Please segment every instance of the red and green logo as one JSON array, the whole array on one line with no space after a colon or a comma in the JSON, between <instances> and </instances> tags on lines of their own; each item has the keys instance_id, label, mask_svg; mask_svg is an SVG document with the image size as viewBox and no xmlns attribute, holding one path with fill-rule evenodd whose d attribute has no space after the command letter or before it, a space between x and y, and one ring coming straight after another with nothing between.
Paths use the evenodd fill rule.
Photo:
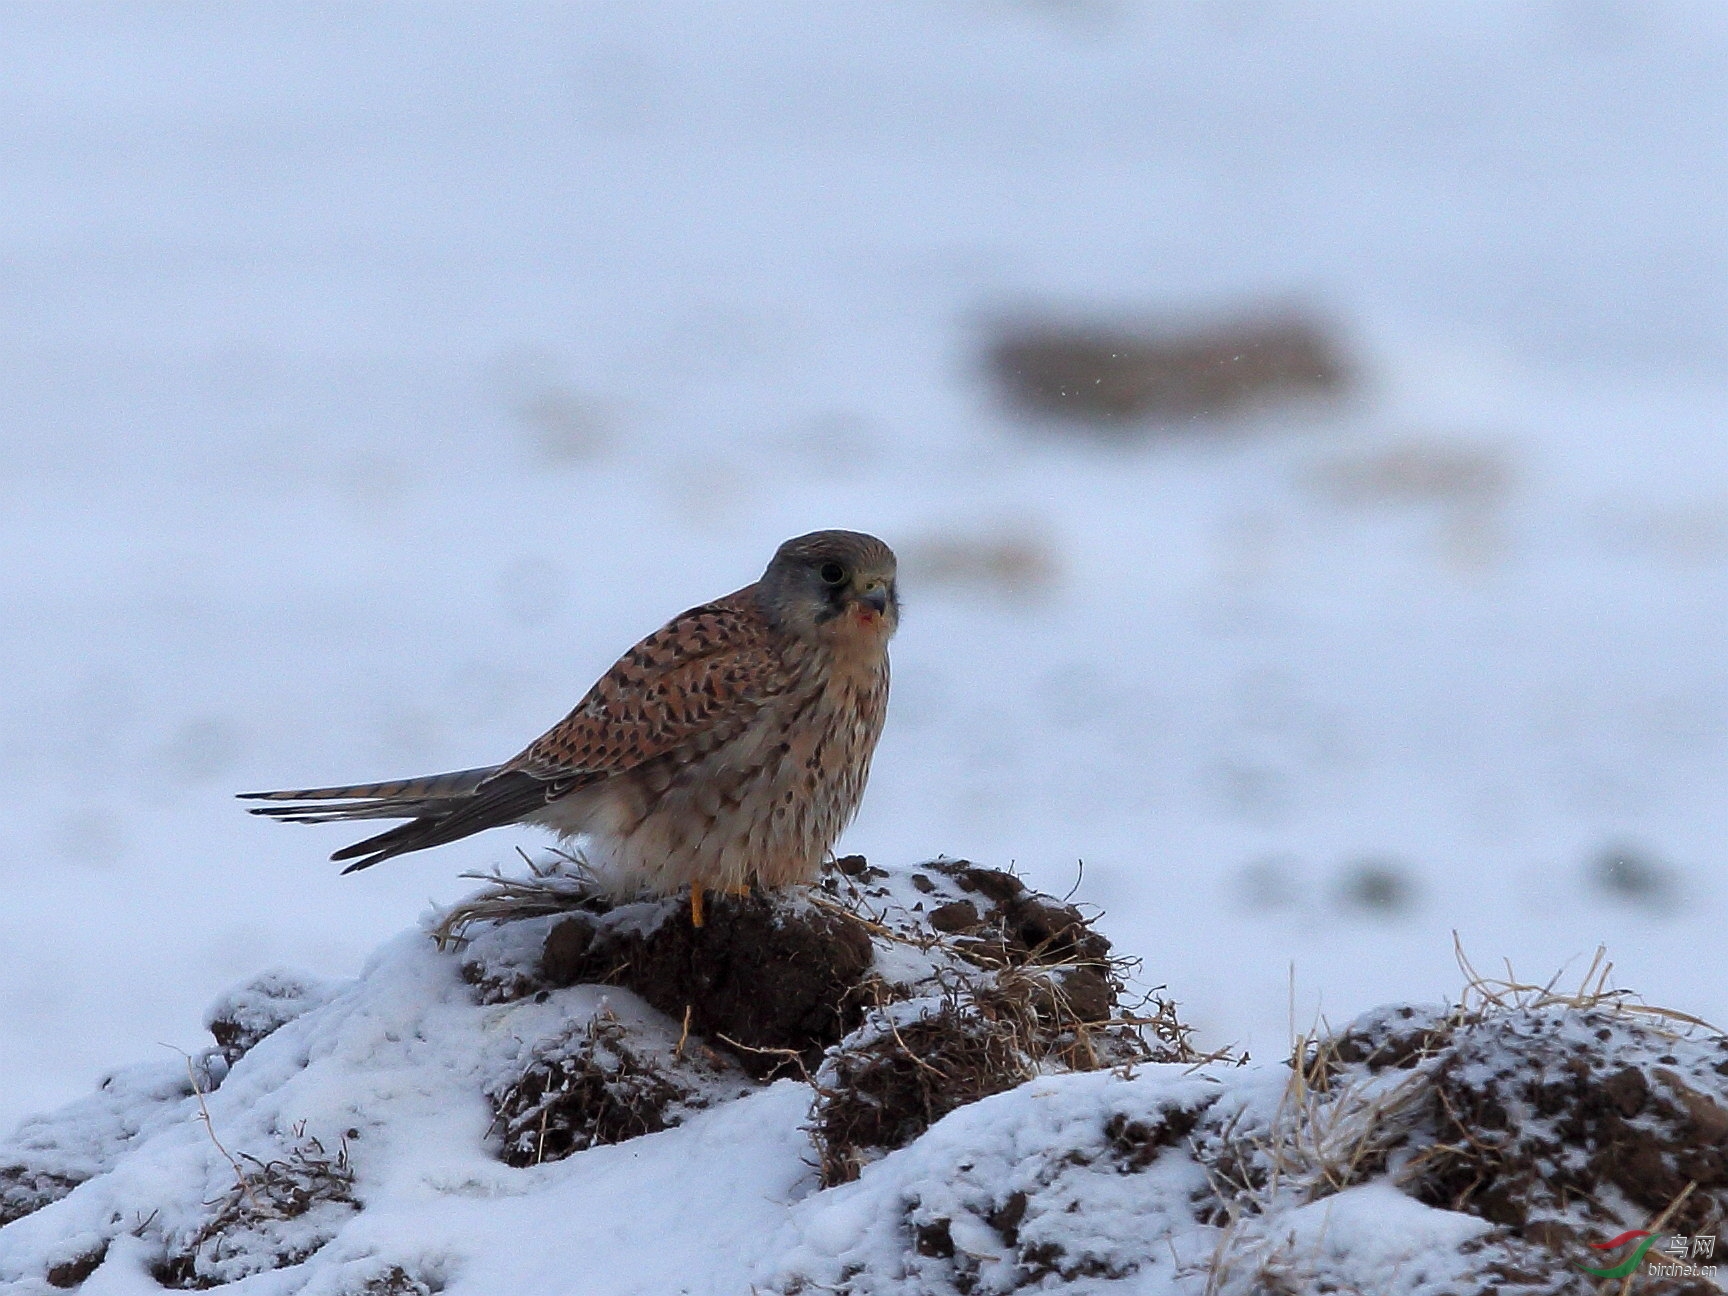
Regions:
<instances>
[{"instance_id":1,"label":"red and green logo","mask_svg":"<svg viewBox=\"0 0 1728 1296\"><path fill-rule=\"evenodd\" d=\"M1590 1243L1590 1248L1601 1251L1613 1251L1636 1239L1640 1241L1626 1258L1612 1268L1602 1269L1593 1269L1581 1266L1583 1272L1599 1278L1610 1279L1625 1278L1633 1272L1648 1250L1657 1240L1657 1235L1647 1230L1629 1230L1607 1241Z\"/></svg>"}]
</instances>

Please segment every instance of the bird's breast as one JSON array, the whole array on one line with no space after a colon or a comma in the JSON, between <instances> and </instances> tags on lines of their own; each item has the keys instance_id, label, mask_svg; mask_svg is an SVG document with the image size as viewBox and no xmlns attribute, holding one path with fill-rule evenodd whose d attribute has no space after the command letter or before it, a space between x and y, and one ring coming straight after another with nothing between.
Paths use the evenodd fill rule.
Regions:
<instances>
[{"instance_id":1,"label":"bird's breast","mask_svg":"<svg viewBox=\"0 0 1728 1296\"><path fill-rule=\"evenodd\" d=\"M859 805L886 710L888 679L886 654L846 655L814 651L787 654L785 686L754 709L744 710L681 747L593 788L556 828L589 834L598 853L611 861L619 880L664 892L686 884L729 887L755 880L769 887L809 881Z\"/></svg>"}]
</instances>

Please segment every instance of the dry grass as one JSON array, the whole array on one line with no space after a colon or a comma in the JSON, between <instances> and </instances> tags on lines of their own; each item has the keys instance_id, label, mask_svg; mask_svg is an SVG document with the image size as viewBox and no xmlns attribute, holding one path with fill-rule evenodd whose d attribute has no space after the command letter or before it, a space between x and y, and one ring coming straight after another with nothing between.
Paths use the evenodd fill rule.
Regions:
<instances>
[{"instance_id":1,"label":"dry grass","mask_svg":"<svg viewBox=\"0 0 1728 1296\"><path fill-rule=\"evenodd\" d=\"M1427 1111L1427 1076L1415 1071L1389 1086L1371 1081L1354 1081L1320 1090L1303 1078L1303 1068L1295 1067L1263 1149L1270 1169L1269 1193L1293 1190L1307 1201L1318 1200L1384 1172L1389 1152L1405 1141Z\"/></svg>"},{"instance_id":2,"label":"dry grass","mask_svg":"<svg viewBox=\"0 0 1728 1296\"><path fill-rule=\"evenodd\" d=\"M1392 1083L1370 1075L1339 1082L1343 1067L1335 1055L1339 1037L1320 1034L1298 1037L1285 1087L1273 1115L1263 1127L1244 1130L1234 1121L1221 1130L1215 1147L1202 1156L1219 1203L1217 1215L1227 1222L1226 1233L1241 1232L1243 1219L1267 1216L1291 1204L1314 1202L1384 1173L1391 1153L1406 1142L1427 1114L1431 1095L1426 1074L1416 1069Z\"/></svg>"},{"instance_id":3,"label":"dry grass","mask_svg":"<svg viewBox=\"0 0 1728 1296\"><path fill-rule=\"evenodd\" d=\"M1205 1296L1305 1296L1320 1289L1336 1296L1374 1296L1357 1286L1340 1284L1333 1275L1327 1275L1323 1287L1320 1282L1322 1237L1311 1248L1301 1248L1288 1236L1277 1238L1262 1234L1248 1217L1235 1216L1221 1232L1207 1272Z\"/></svg>"},{"instance_id":4,"label":"dry grass","mask_svg":"<svg viewBox=\"0 0 1728 1296\"><path fill-rule=\"evenodd\" d=\"M217 1285L208 1274L224 1257L229 1238L275 1222L296 1219L324 1202L359 1207L353 1192L354 1177L345 1138L331 1151L318 1138L307 1135L303 1122L292 1129L292 1141L282 1156L264 1160L244 1152L235 1157L223 1152L236 1172L236 1184L211 1204L214 1208L201 1226L155 1266L154 1277L167 1288L196 1289ZM274 1269L300 1262L309 1253L290 1252L276 1255Z\"/></svg>"},{"instance_id":5,"label":"dry grass","mask_svg":"<svg viewBox=\"0 0 1728 1296\"><path fill-rule=\"evenodd\" d=\"M1643 1002L1635 992L1609 985L1614 966L1607 958L1606 946L1598 946L1576 989L1559 989L1564 969L1542 985L1519 980L1508 962L1504 979L1480 975L1465 953L1457 934L1453 932L1455 956L1466 981L1459 1008L1465 1020L1477 1020L1493 1011L1533 1011L1551 1007L1563 1007L1576 1010L1604 1010L1666 1024L1684 1034L1697 1029L1720 1035L1722 1031L1704 1019L1676 1010Z\"/></svg>"},{"instance_id":6,"label":"dry grass","mask_svg":"<svg viewBox=\"0 0 1728 1296\"><path fill-rule=\"evenodd\" d=\"M467 931L477 923L502 923L564 913L584 907L600 893L591 869L581 856L554 850L550 861L536 861L518 848L518 853L530 871L528 877L505 876L501 871L464 873L459 876L486 883L486 889L448 908L429 934L440 950L461 949L467 942Z\"/></svg>"}]
</instances>

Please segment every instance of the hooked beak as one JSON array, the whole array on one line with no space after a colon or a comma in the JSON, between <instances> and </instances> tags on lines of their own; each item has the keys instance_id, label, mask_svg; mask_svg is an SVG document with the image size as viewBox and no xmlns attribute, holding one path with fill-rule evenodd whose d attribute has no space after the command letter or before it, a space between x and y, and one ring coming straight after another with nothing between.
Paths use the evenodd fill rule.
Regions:
<instances>
[{"instance_id":1,"label":"hooked beak","mask_svg":"<svg viewBox=\"0 0 1728 1296\"><path fill-rule=\"evenodd\" d=\"M880 615L885 615L890 602L890 592L885 584L875 584L864 591L860 596L860 601Z\"/></svg>"}]
</instances>

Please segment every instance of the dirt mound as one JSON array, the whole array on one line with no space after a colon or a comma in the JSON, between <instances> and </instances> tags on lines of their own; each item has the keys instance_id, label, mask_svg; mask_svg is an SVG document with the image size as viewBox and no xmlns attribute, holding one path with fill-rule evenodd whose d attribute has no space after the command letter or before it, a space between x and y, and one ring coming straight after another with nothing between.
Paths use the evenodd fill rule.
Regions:
<instances>
[{"instance_id":1,"label":"dirt mound","mask_svg":"<svg viewBox=\"0 0 1728 1296\"><path fill-rule=\"evenodd\" d=\"M1435 1118L1440 1140L1415 1184L1418 1197L1432 1204L1469 1211L1545 1246L1564 1249L1617 1232L1625 1202L1686 1236L1720 1234L1728 1206L1728 1039L1676 1051L1654 1022L1630 1025L1606 1010L1510 1017L1478 1023L1455 1036L1433 1074Z\"/></svg>"},{"instance_id":2,"label":"dirt mound","mask_svg":"<svg viewBox=\"0 0 1728 1296\"><path fill-rule=\"evenodd\" d=\"M782 1177L786 1229L749 1269L756 1290L906 1296L1093 1290L1111 1282L1224 1296L1363 1290L1391 1296L1583 1296L1633 1270L1638 1292L1678 1296L1715 1290L1712 1250L1728 1215L1728 1039L1678 1014L1653 1011L1591 983L1575 994L1472 980L1463 1006L1382 1008L1268 1066L1195 1058L1171 1006L1153 998L1125 1008L1128 969L1079 908L1031 891L1012 875L951 860L890 873L855 857L836 862L812 889L715 901L709 926L693 930L685 900L608 904L576 873L499 880L420 936L394 941L360 977L339 987L273 972L223 995L208 1017L217 1047L116 1072L91 1097L25 1124L0 1146L0 1287L47 1291L103 1283L118 1266L178 1289L298 1282L269 1273L301 1266L328 1290L410 1296L437 1291L457 1264L485 1264L491 1194L563 1193L588 1174L582 1162L521 1176L515 1170L675 1126L708 1108L702 1127L590 1163L606 1184L675 1199L688 1164L739 1173L731 1191L750 1194L761 1166ZM374 1244L420 1204L435 1165L444 1211L468 1219L468 1250ZM492 1128L472 1119L477 1096L491 1104Z\"/></svg>"},{"instance_id":3,"label":"dirt mound","mask_svg":"<svg viewBox=\"0 0 1728 1296\"><path fill-rule=\"evenodd\" d=\"M1365 1291L1466 1296L1591 1296L1620 1265L1637 1267L1636 1292L1697 1296L1720 1288L1695 1248L1719 1238L1728 1201L1728 1039L1607 995L1564 999L1536 994L1466 1007L1392 1007L1362 1017L1346 1031L1305 1043L1290 1060L1282 1085L1216 1068L1137 1066L1031 1082L990 1098L861 1183L828 1214L813 1200L806 1246L770 1289L869 1296L1087 1290L1112 1280L1226 1296ZM939 1057L936 1067L958 1073L961 1060Z\"/></svg>"},{"instance_id":4,"label":"dirt mound","mask_svg":"<svg viewBox=\"0 0 1728 1296\"><path fill-rule=\"evenodd\" d=\"M868 1160L913 1141L944 1114L1049 1071L1084 1071L1139 1061L1191 1060L1184 1029L1160 1000L1153 1016L1134 1017L1121 1008L1126 969L1080 909L1028 889L1014 875L957 861L938 861L900 877L855 862L826 882L870 922L881 965L901 967L897 976L878 976L870 985L874 1000L855 1029L830 1050L817 1074L812 1128L825 1186L850 1181Z\"/></svg>"},{"instance_id":5,"label":"dirt mound","mask_svg":"<svg viewBox=\"0 0 1728 1296\"><path fill-rule=\"evenodd\" d=\"M509 903L481 898L477 911L487 924L464 953L464 973L485 1002L506 1002L598 985L622 987L679 1025L676 1045L639 1019L531 1049L521 1075L491 1094L508 1161L526 1164L666 1127L715 1099L715 1086L736 1088L738 1070L758 1082L789 1074L815 1080L813 1128L826 1182L844 1182L870 1157L909 1142L943 1114L1049 1069L1080 1070L1155 1057L1183 1057L1182 1031L1169 1013L1140 1022L1120 1012L1123 969L1081 910L1030 890L1012 874L945 860L893 875L854 855L834 862L811 891L711 899L704 927L694 928L682 899L612 905L562 878L523 900L532 923L512 924ZM1165 1033L1149 1044L1147 1024ZM551 892L564 889L563 913Z\"/></svg>"},{"instance_id":6,"label":"dirt mound","mask_svg":"<svg viewBox=\"0 0 1728 1296\"><path fill-rule=\"evenodd\" d=\"M1622 1253L1594 1248L1631 1228L1644 1228L1679 1245L1668 1256L1686 1261L1691 1237L1717 1238L1728 1215L1728 1040L1679 1015L1636 1010L1614 995L1566 999L1537 994L1515 1004L1445 1011L1401 1007L1365 1017L1340 1036L1314 1044L1300 1064L1324 1088L1351 1091L1389 1073L1405 1072L1395 1138L1384 1140L1380 1153L1405 1191L1426 1204L1475 1216L1495 1226L1476 1243L1485 1274L1520 1292L1593 1291L1584 1268L1610 1269ZM1684 1293L1719 1290L1714 1284L1653 1271L1639 1281L1640 1292Z\"/></svg>"}]
</instances>

